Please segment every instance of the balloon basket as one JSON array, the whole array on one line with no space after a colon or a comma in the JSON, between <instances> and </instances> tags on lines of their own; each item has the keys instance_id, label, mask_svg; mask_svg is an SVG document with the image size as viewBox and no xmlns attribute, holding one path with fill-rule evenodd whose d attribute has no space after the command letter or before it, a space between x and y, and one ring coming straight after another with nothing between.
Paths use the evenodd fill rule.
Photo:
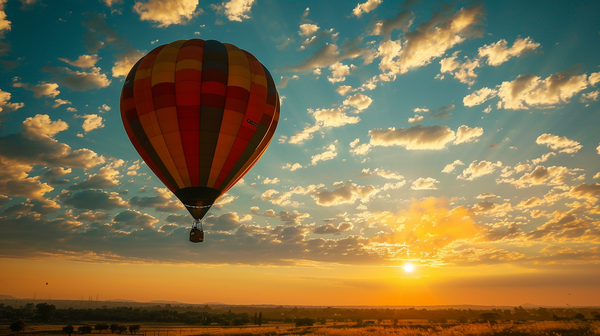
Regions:
<instances>
[{"instance_id":1,"label":"balloon basket","mask_svg":"<svg viewBox=\"0 0 600 336\"><path fill-rule=\"evenodd\" d=\"M194 223L191 229L189 238L190 242L195 243L203 242L204 240L204 233L202 227L202 223L198 221Z\"/></svg>"}]
</instances>

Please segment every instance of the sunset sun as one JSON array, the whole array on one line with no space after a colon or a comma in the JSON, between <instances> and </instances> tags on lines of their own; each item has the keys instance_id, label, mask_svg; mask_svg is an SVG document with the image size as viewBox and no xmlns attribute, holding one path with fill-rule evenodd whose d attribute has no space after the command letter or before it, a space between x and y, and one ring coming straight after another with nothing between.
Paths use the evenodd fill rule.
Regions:
<instances>
[{"instance_id":1,"label":"sunset sun","mask_svg":"<svg viewBox=\"0 0 600 336\"><path fill-rule=\"evenodd\" d=\"M407 262L404 266L404 269L405 271L410 273L414 271L414 266L412 264L408 263Z\"/></svg>"}]
</instances>

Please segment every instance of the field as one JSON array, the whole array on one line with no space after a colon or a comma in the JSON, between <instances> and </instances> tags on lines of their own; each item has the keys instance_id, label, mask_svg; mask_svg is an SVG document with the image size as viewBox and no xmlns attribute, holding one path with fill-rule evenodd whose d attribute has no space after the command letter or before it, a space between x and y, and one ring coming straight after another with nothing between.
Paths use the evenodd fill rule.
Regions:
<instances>
[{"instance_id":1,"label":"field","mask_svg":"<svg viewBox=\"0 0 600 336\"><path fill-rule=\"evenodd\" d=\"M600 335L600 322L547 321L541 322L522 322L490 324L486 323L470 323L458 324L450 323L444 324L432 323L408 322L404 321L395 326L390 325L378 326L358 326L351 324L330 323L308 327L296 327L292 324L264 325L260 327L256 326L228 327L195 327L175 325L142 324L136 335L153 336L277 336L311 335L328 336L466 336L524 336L528 335L539 336L583 336ZM35 336L66 335L62 330L63 325L40 325L30 325L25 330L19 333L20 336ZM0 335L12 335L7 325L0 325ZM99 331L93 331L91 336L99 336ZM105 331L101 334L109 335L111 331ZM80 334L75 331L73 335ZM76 331L78 326L74 326Z\"/></svg>"}]
</instances>

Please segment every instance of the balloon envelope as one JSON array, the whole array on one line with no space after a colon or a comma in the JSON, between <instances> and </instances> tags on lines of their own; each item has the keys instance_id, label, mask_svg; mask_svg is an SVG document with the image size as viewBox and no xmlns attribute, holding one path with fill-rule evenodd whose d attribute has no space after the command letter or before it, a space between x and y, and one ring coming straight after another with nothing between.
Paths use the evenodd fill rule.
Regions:
<instances>
[{"instance_id":1,"label":"balloon envelope","mask_svg":"<svg viewBox=\"0 0 600 336\"><path fill-rule=\"evenodd\" d=\"M201 219L215 201L235 184L252 167L265 151L275 131L279 117L280 110L278 93L270 73L253 55L230 44L209 40L192 39L184 41L177 41L156 48L137 62L126 78L121 95L121 115L125 129L133 145L149 167L171 192L175 194L196 220Z\"/></svg>"}]
</instances>

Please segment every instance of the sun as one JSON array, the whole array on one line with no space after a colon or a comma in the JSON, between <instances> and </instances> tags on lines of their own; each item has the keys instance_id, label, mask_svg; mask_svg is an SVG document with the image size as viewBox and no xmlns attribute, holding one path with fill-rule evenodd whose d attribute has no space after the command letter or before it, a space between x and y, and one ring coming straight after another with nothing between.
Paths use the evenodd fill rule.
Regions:
<instances>
[{"instance_id":1,"label":"sun","mask_svg":"<svg viewBox=\"0 0 600 336\"><path fill-rule=\"evenodd\" d=\"M414 271L414 266L412 264L408 263L407 262L404 266L404 270L409 273Z\"/></svg>"}]
</instances>

